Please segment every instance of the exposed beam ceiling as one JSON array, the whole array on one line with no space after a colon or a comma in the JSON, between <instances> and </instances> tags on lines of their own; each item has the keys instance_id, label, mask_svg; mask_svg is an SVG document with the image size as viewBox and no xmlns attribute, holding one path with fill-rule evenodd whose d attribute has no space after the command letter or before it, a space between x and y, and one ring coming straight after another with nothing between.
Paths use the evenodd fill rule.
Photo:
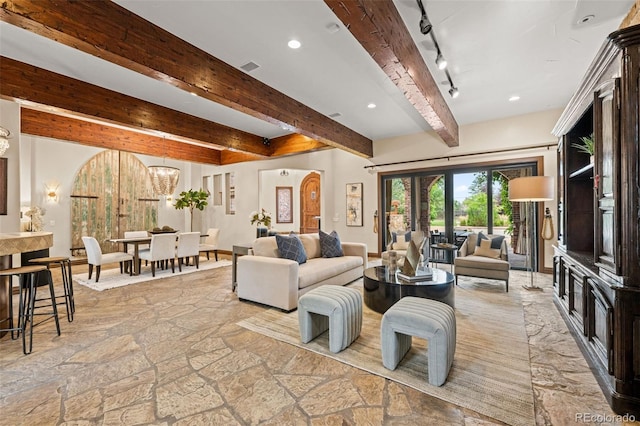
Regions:
<instances>
[{"instance_id":1,"label":"exposed beam ceiling","mask_svg":"<svg viewBox=\"0 0 640 426\"><path fill-rule=\"evenodd\" d=\"M3 2L0 16L2 20L150 77L165 82L223 105L280 126L284 129L307 136L320 142L365 157L373 156L372 141L312 109L244 73L112 2L98 1L89 1L11 0Z\"/></svg>"},{"instance_id":2,"label":"exposed beam ceiling","mask_svg":"<svg viewBox=\"0 0 640 426\"><path fill-rule=\"evenodd\" d=\"M398 88L448 146L453 147L459 145L458 125L405 25L392 0L323 0L327 4Z\"/></svg>"},{"instance_id":3,"label":"exposed beam ceiling","mask_svg":"<svg viewBox=\"0 0 640 426\"><path fill-rule=\"evenodd\" d=\"M183 143L143 133L135 133L125 129L36 110L23 108L21 114L21 133L63 140L101 148L126 151L131 153L173 158L186 161L211 164L221 164L221 151L195 145Z\"/></svg>"}]
</instances>

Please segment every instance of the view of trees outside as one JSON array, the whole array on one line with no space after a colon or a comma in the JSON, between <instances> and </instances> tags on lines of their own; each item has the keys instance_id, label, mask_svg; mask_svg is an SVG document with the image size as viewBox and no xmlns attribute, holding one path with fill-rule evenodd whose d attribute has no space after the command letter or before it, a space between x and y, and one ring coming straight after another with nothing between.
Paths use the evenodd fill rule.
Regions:
<instances>
[{"instance_id":1,"label":"view of trees outside","mask_svg":"<svg viewBox=\"0 0 640 426\"><path fill-rule=\"evenodd\" d=\"M462 230L487 231L488 223L487 172L454 174L454 212L455 230ZM511 219L511 204L508 198L508 179L498 172L493 172L491 180L493 195L491 202L493 206L493 233L510 233L512 228ZM408 229L410 196L411 192L411 179L392 179L392 199L391 203L392 225L394 231ZM445 232L445 197L444 176L441 176L434 182L429 191L430 227L432 231Z\"/></svg>"}]
</instances>

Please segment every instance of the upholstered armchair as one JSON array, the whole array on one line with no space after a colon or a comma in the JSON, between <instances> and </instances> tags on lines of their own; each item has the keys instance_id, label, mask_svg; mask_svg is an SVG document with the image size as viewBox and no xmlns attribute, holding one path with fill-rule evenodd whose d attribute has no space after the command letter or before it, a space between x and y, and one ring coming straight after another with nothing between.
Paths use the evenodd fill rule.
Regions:
<instances>
[{"instance_id":1,"label":"upholstered armchair","mask_svg":"<svg viewBox=\"0 0 640 426\"><path fill-rule=\"evenodd\" d=\"M208 261L210 258L210 252L214 251L215 259L218 262L218 248L219 234L220 230L217 228L208 228L207 235L203 243L199 245L199 252L206 252L206 256Z\"/></svg>"},{"instance_id":2,"label":"upholstered armchair","mask_svg":"<svg viewBox=\"0 0 640 426\"><path fill-rule=\"evenodd\" d=\"M383 265L388 265L389 261L389 251L394 250L397 254L399 263L402 264L404 258L410 241L413 241L418 249L418 251L422 256L424 246L426 239L423 231L417 230L419 231L407 231L404 233L397 233L392 240L387 246L385 251L382 252L381 256Z\"/></svg>"},{"instance_id":3,"label":"upholstered armchair","mask_svg":"<svg viewBox=\"0 0 640 426\"><path fill-rule=\"evenodd\" d=\"M505 281L506 291L508 292L510 265L508 259L508 247L505 239L500 236L488 235L481 239L481 245L476 244L480 234L471 233L467 238L460 248L457 256L454 261L455 269L455 280L458 285L458 276L466 276L484 278ZM499 239L494 241L492 237L498 237Z\"/></svg>"}]
</instances>

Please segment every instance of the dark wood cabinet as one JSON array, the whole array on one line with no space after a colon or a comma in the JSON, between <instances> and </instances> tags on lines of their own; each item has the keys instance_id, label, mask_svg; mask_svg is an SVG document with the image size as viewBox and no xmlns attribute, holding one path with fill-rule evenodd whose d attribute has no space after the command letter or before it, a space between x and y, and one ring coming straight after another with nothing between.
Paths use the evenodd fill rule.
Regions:
<instances>
[{"instance_id":1,"label":"dark wood cabinet","mask_svg":"<svg viewBox=\"0 0 640 426\"><path fill-rule=\"evenodd\" d=\"M613 33L608 37L553 131L559 137L558 154L558 240L554 255L553 285L555 303L585 356L613 410L618 413L640 416L640 135L640 26L634 26ZM574 147L581 137L592 135L595 141L595 162Z\"/></svg>"}]
</instances>

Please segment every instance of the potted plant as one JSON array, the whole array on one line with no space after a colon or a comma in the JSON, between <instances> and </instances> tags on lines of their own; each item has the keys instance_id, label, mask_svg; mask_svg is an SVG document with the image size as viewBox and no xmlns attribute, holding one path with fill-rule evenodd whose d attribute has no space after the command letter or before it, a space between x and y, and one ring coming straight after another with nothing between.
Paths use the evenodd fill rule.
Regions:
<instances>
[{"instance_id":1,"label":"potted plant","mask_svg":"<svg viewBox=\"0 0 640 426\"><path fill-rule=\"evenodd\" d=\"M590 157L590 162L593 163L593 158L595 151L595 143L593 137L593 132L590 136L580 137L581 143L573 143L572 146L576 148L580 152L587 153Z\"/></svg>"},{"instance_id":2,"label":"potted plant","mask_svg":"<svg viewBox=\"0 0 640 426\"><path fill-rule=\"evenodd\" d=\"M180 209L189 208L190 212L190 226L191 232L193 229L193 213L195 208L201 211L208 205L207 199L209 194L201 189L199 190L193 190L189 189L191 190L181 192L174 205L175 209Z\"/></svg>"}]
</instances>

